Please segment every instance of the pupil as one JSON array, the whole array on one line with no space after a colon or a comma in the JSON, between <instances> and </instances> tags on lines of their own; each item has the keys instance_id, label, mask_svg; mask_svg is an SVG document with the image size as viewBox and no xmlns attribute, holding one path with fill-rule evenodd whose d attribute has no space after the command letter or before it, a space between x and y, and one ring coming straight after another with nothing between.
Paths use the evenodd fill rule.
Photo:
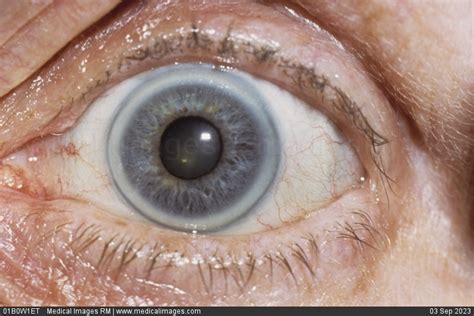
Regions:
<instances>
[{"instance_id":1,"label":"pupil","mask_svg":"<svg viewBox=\"0 0 474 316\"><path fill-rule=\"evenodd\" d=\"M160 158L165 168L173 175L179 178L188 180L198 178L207 174L215 168L219 161L222 151L221 135L215 126L207 120L203 118L195 116L189 116L177 119L169 124L162 135L160 143Z\"/></svg>"}]
</instances>

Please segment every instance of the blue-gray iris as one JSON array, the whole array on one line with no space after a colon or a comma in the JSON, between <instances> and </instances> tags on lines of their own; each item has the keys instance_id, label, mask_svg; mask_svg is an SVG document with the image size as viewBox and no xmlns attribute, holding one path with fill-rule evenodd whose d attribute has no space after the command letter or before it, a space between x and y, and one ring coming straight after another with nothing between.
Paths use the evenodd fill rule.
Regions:
<instances>
[{"instance_id":1,"label":"blue-gray iris","mask_svg":"<svg viewBox=\"0 0 474 316\"><path fill-rule=\"evenodd\" d=\"M136 210L159 224L181 230L215 231L231 224L251 211L264 195L277 174L280 158L280 143L273 117L259 92L250 81L232 71L222 71L209 65L195 64L183 64L163 67L142 75L142 83L124 99L110 127L107 152L110 171L116 187L120 193ZM215 142L205 148L206 140Z\"/></svg>"}]
</instances>

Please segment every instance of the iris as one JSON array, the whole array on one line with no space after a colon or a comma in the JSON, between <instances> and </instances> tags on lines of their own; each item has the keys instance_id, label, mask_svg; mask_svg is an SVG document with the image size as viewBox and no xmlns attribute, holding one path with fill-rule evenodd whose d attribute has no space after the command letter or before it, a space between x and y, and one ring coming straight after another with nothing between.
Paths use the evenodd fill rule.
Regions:
<instances>
[{"instance_id":1,"label":"iris","mask_svg":"<svg viewBox=\"0 0 474 316\"><path fill-rule=\"evenodd\" d=\"M163 67L143 75L141 83L122 101L109 129L107 155L110 172L116 188L126 201L140 213L159 224L181 230L215 231L230 225L251 211L268 190L277 174L280 160L280 141L274 120L269 108L256 88L236 71L224 71L209 65L197 64L183 64Z\"/></svg>"}]
</instances>

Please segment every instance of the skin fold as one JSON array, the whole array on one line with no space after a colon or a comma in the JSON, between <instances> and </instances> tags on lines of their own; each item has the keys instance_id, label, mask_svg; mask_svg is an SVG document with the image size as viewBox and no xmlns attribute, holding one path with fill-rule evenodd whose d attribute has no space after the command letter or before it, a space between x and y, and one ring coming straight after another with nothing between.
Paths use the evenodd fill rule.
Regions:
<instances>
[{"instance_id":1,"label":"skin fold","mask_svg":"<svg viewBox=\"0 0 474 316\"><path fill-rule=\"evenodd\" d=\"M4 13L4 20L0 26L2 37L0 41L5 41L2 45L0 52L0 65L1 73L6 75L0 77L1 86L0 91L1 95L5 94L25 79L33 72L37 70L71 39L115 6L118 1L59 1L49 4L45 1L37 3L33 6L27 2L21 3L2 1L0 5ZM12 23L8 21L14 16L20 17Z\"/></svg>"},{"instance_id":2,"label":"skin fold","mask_svg":"<svg viewBox=\"0 0 474 316\"><path fill-rule=\"evenodd\" d=\"M207 4L196 1L178 1L173 4L141 1L121 3L105 1L86 1L18 2L0 1L0 35L0 277L0 303L7 305L53 304L134 305L142 304L243 305L470 305L474 304L474 218L473 197L474 123L472 13L474 9L471 1L289 1L256 3L248 0L246 11L241 2L229 1ZM94 99L119 82L142 71L184 58L228 63L263 78L278 77L280 86L291 87L291 77L285 78L272 63L272 57L255 67L250 61L263 46L265 34L281 44L275 56L296 58L309 65L313 60L332 61L315 64L322 73L335 74L322 96L303 85L291 92L317 102L341 89L360 106L360 112L369 124L353 130L354 116L329 108L324 110L354 145L370 179L309 218L289 221L262 233L232 236L190 235L160 229L147 222L118 215L62 189L56 180L60 162L86 159L80 149L55 136L69 131ZM179 34L195 43L181 56L170 55L157 61L140 57L146 47L134 43ZM220 43L251 35L252 54L238 55L239 64L234 65L216 50L213 57L197 44L209 30ZM18 157L38 157L38 165L9 163ZM375 150L373 131L389 141ZM86 78L93 78L94 89L78 88ZM294 30L304 30L289 41L284 38ZM115 71L125 55L129 63ZM288 47L304 46L298 55ZM155 18L158 26L143 27ZM85 59L91 60L88 67L80 68ZM13 24L13 12L22 12ZM232 28L235 38L227 36Z\"/></svg>"}]
</instances>

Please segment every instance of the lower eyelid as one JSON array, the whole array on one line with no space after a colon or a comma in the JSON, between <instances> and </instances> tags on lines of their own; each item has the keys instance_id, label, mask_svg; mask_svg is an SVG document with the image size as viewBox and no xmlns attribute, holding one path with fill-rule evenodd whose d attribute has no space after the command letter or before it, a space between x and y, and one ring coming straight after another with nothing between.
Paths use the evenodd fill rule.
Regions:
<instances>
[{"instance_id":1,"label":"lower eyelid","mask_svg":"<svg viewBox=\"0 0 474 316\"><path fill-rule=\"evenodd\" d=\"M244 236L221 237L203 236L161 231L138 222L126 221L80 201L60 200L40 203L19 193L1 192L0 256L5 258L3 271L9 271L3 277L11 284L15 284L25 292L45 304L53 302L61 304L73 299L75 304L101 304L113 302L124 304L127 297L139 296L153 303L206 304L215 303L214 299L224 299L231 304L236 297L244 298L245 302L265 304L264 297L259 297L258 293L272 293L280 298L279 294L288 293L280 304L296 304L305 298L300 289L310 298L319 298L321 288L326 291L338 280L349 287L363 281L360 264L372 261L388 244L378 208L367 197L367 189L359 189L346 195L326 209L312 217L271 232ZM96 302L87 301L84 297L93 297L99 293L108 293L98 297ZM352 296L350 290L342 295Z\"/></svg>"}]
</instances>

